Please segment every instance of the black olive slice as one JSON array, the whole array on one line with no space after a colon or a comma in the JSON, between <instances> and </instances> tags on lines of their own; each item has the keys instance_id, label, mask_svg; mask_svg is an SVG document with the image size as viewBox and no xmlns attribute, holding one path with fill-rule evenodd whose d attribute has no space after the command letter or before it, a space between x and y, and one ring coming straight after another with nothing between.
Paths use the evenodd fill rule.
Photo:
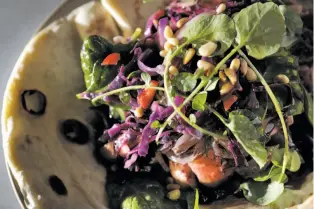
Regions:
<instances>
[{"instance_id":1,"label":"black olive slice","mask_svg":"<svg viewBox=\"0 0 314 209\"><path fill-rule=\"evenodd\" d=\"M65 136L65 138L74 143L81 144L86 144L89 140L89 133L88 129L85 125L78 121L74 119L70 119L62 122L61 125L60 129L61 133Z\"/></svg>"},{"instance_id":2,"label":"black olive slice","mask_svg":"<svg viewBox=\"0 0 314 209\"><path fill-rule=\"evenodd\" d=\"M64 184L60 178L54 175L53 175L49 177L49 183L53 191L57 193L59 195L61 195L66 196L68 192L67 193L67 189Z\"/></svg>"},{"instance_id":3,"label":"black olive slice","mask_svg":"<svg viewBox=\"0 0 314 209\"><path fill-rule=\"evenodd\" d=\"M45 113L47 101L45 95L39 91L37 90L26 90L22 93L21 98L21 100L23 108L30 114L39 116L44 114Z\"/></svg>"}]
</instances>

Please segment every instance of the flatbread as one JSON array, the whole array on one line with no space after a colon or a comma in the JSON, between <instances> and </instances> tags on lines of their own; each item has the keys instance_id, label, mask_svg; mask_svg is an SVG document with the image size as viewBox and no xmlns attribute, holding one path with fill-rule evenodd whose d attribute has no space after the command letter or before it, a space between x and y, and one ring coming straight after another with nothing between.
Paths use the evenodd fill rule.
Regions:
<instances>
[{"instance_id":1,"label":"flatbread","mask_svg":"<svg viewBox=\"0 0 314 209\"><path fill-rule=\"evenodd\" d=\"M75 10L67 17L52 24L35 36L24 50L13 71L5 93L2 117L2 128L5 157L23 195L28 209L106 209L107 201L105 190L106 169L96 162L92 154L93 150L91 142L80 144L69 141L61 131L60 125L64 120L73 119L82 123L88 130L87 138L93 138L93 133L91 123L95 116L89 108L89 102L77 100L75 94L84 90L83 74L81 70L79 54L83 38L94 33L102 35L109 39L118 34L119 28L128 36L135 27L144 27L147 17L159 8L163 8L167 0L156 0L150 4L142 5L142 0L116 0L114 6L112 0L102 0L105 11L99 2L91 2ZM287 205L278 205L266 207L255 206L243 199L237 199L230 197L222 201L218 201L211 205L201 207L208 209L226 208L230 209L278 208L282 208L304 203L294 208L312 208L312 173L304 183L299 191L295 191L294 195L295 199ZM32 97L23 104L21 96L31 92ZM25 104L28 110L40 109L41 113L26 111ZM39 97L33 97L35 90L41 93ZM41 110L44 99L46 103L45 108ZM102 23L103 28L97 28L101 25L94 22ZM115 25L115 21L119 24L120 28Z\"/></svg>"}]
</instances>

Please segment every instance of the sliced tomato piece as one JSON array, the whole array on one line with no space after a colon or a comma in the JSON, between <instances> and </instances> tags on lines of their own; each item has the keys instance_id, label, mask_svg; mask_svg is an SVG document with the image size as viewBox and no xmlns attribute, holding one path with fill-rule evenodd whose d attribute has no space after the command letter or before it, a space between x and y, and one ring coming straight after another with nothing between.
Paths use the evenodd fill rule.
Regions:
<instances>
[{"instance_id":1,"label":"sliced tomato piece","mask_svg":"<svg viewBox=\"0 0 314 209\"><path fill-rule=\"evenodd\" d=\"M156 91L155 89L150 88L146 88L138 95L137 100L138 103L140 107L144 108L142 109L147 109L151 103L155 95ZM158 81L156 81L152 80L150 83L151 86L156 87L159 85Z\"/></svg>"},{"instance_id":2,"label":"sliced tomato piece","mask_svg":"<svg viewBox=\"0 0 314 209\"><path fill-rule=\"evenodd\" d=\"M207 155L202 155L198 157L193 161L189 163L188 164L191 169L193 172L197 177L200 183L210 186L215 185L222 181L223 180L225 176L224 175L223 168L220 162L220 160L215 157L214 152L215 151L210 150Z\"/></svg>"},{"instance_id":3,"label":"sliced tomato piece","mask_svg":"<svg viewBox=\"0 0 314 209\"><path fill-rule=\"evenodd\" d=\"M170 172L175 181L183 187L189 187L187 186L194 187L196 186L196 181L195 176L192 171L188 164L182 164L174 162L170 160L169 163Z\"/></svg>"},{"instance_id":4,"label":"sliced tomato piece","mask_svg":"<svg viewBox=\"0 0 314 209\"><path fill-rule=\"evenodd\" d=\"M117 65L120 59L121 58L119 53L113 53L111 54L110 54L105 58L101 64L102 65Z\"/></svg>"},{"instance_id":5,"label":"sliced tomato piece","mask_svg":"<svg viewBox=\"0 0 314 209\"><path fill-rule=\"evenodd\" d=\"M223 100L223 104L225 111L228 111L232 106L238 99L238 97L234 95L231 95L231 96Z\"/></svg>"}]
</instances>

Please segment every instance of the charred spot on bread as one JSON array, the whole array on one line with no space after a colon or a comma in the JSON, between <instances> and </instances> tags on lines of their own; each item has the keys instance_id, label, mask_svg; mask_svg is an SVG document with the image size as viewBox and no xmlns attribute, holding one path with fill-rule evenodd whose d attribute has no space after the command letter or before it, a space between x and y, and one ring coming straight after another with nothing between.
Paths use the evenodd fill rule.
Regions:
<instances>
[{"instance_id":1,"label":"charred spot on bread","mask_svg":"<svg viewBox=\"0 0 314 209\"><path fill-rule=\"evenodd\" d=\"M33 115L40 116L44 114L46 109L47 102L46 97L43 93L37 90L31 89L33 90L25 90L21 95L21 102L24 109L26 111L30 114Z\"/></svg>"},{"instance_id":2,"label":"charred spot on bread","mask_svg":"<svg viewBox=\"0 0 314 209\"><path fill-rule=\"evenodd\" d=\"M60 125L60 130L64 137L71 142L76 143L81 145L86 144L89 140L90 136L89 135L89 131L87 127L84 124L77 120L73 119L67 119L69 120L64 120Z\"/></svg>"},{"instance_id":3,"label":"charred spot on bread","mask_svg":"<svg viewBox=\"0 0 314 209\"><path fill-rule=\"evenodd\" d=\"M51 187L52 190L59 195L67 196L66 195L68 194L67 189L63 182L58 176L54 175L53 175L49 177L49 183Z\"/></svg>"}]
</instances>

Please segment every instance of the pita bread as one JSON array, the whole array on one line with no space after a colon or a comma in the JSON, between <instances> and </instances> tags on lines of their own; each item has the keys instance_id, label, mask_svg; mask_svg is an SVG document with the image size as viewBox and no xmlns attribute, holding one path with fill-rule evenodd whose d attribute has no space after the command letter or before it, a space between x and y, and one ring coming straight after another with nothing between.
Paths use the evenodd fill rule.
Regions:
<instances>
[{"instance_id":1,"label":"pita bread","mask_svg":"<svg viewBox=\"0 0 314 209\"><path fill-rule=\"evenodd\" d=\"M81 70L79 54L82 42L82 38L94 33L110 38L118 34L119 29L123 31L125 35L129 35L134 27L143 27L148 16L155 10L164 6L168 2L164 0L156 0L153 4L141 5L142 0L119 0L115 1L103 0L105 11L99 2L91 2L75 10L67 17L55 22L36 35L26 47L12 73L5 93L2 118L3 145L6 159L25 201L25 205L30 209L105 209L107 205L107 199L104 188L106 176L106 169L97 163L92 155L93 148L89 139L93 137L91 122L95 116L89 109L89 102L77 100L75 94L84 90L83 74ZM274 208L282 208L302 204L293 208L312 208L312 173L307 178L301 189L292 193L296 198L287 205L275 205L267 207L261 207L255 206L242 199L231 197L207 206L201 206L205 209L222 208L234 209ZM76 120L82 124L86 132L84 142L89 141L83 145L71 142L61 133L60 124L69 119ZM28 97L23 103L21 99L23 95ZM101 22L104 28L100 28L96 22ZM112 18L119 24L120 28L116 26ZM134 10L129 12L130 7Z\"/></svg>"}]
</instances>

